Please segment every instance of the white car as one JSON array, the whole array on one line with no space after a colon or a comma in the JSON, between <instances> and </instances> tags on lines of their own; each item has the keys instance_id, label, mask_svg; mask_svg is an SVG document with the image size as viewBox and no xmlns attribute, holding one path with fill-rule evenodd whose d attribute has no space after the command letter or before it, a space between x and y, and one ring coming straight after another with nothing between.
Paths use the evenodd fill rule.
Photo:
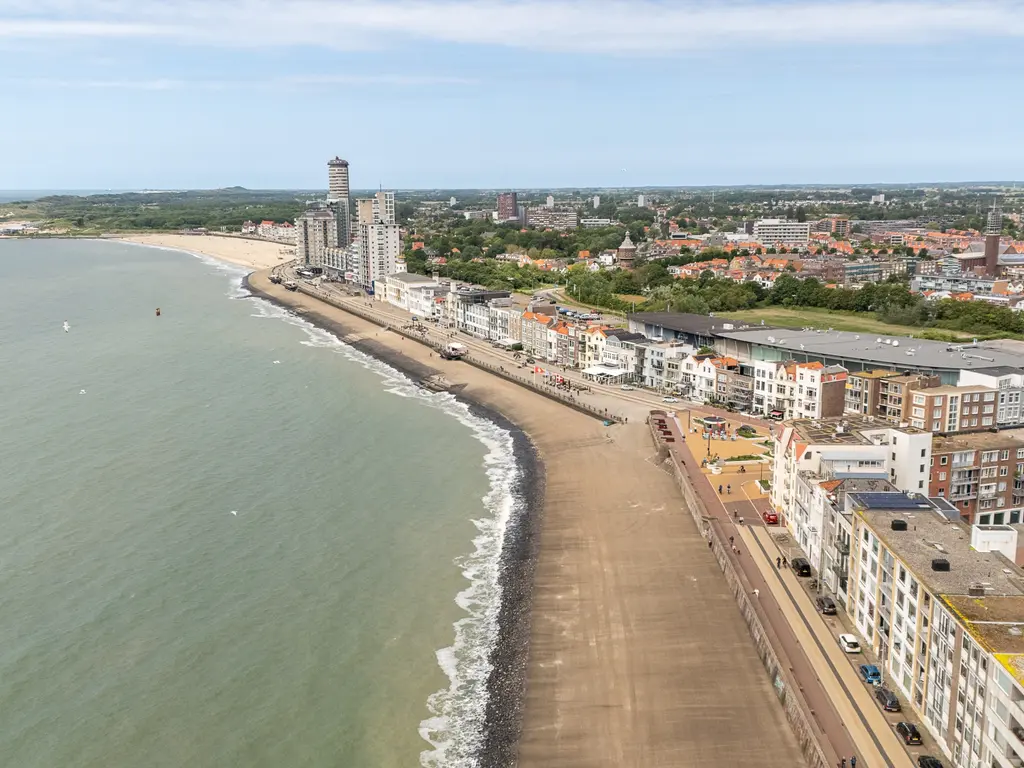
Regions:
<instances>
[{"instance_id":1,"label":"white car","mask_svg":"<svg viewBox=\"0 0 1024 768\"><path fill-rule=\"evenodd\" d=\"M662 402L666 403L670 403L674 404L679 402L679 399L675 397L663 397Z\"/></svg>"},{"instance_id":2,"label":"white car","mask_svg":"<svg viewBox=\"0 0 1024 768\"><path fill-rule=\"evenodd\" d=\"M620 386L620 390L625 391L634 391L635 388L633 386L626 384Z\"/></svg>"},{"instance_id":3,"label":"white car","mask_svg":"<svg viewBox=\"0 0 1024 768\"><path fill-rule=\"evenodd\" d=\"M862 650L855 636L851 634L840 634L838 638L840 646L845 653L852 654L860 653Z\"/></svg>"}]
</instances>

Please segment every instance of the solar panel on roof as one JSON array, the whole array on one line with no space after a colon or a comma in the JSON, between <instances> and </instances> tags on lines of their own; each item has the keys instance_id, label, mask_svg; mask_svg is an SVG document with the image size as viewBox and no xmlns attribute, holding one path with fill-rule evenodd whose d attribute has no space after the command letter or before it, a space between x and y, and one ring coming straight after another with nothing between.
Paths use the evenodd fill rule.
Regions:
<instances>
[{"instance_id":1,"label":"solar panel on roof","mask_svg":"<svg viewBox=\"0 0 1024 768\"><path fill-rule=\"evenodd\" d=\"M865 492L852 495L853 500L860 505L869 509L926 509L931 506L926 500L911 498L902 493L884 492Z\"/></svg>"}]
</instances>

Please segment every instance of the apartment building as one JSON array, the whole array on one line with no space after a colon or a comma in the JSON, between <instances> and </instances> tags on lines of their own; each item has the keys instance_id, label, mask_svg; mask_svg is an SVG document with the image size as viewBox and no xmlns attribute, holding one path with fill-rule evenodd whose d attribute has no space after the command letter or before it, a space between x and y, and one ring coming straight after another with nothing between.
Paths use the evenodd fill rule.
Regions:
<instances>
[{"instance_id":1,"label":"apartment building","mask_svg":"<svg viewBox=\"0 0 1024 768\"><path fill-rule=\"evenodd\" d=\"M806 245L810 238L810 224L782 219L762 219L755 222L753 226L753 237L768 246L779 244L788 246L793 245Z\"/></svg>"},{"instance_id":2,"label":"apartment building","mask_svg":"<svg viewBox=\"0 0 1024 768\"><path fill-rule=\"evenodd\" d=\"M439 281L432 277L405 272L388 275L384 280L384 295L377 294L379 298L420 318L435 317L435 297L447 292L447 287L443 287Z\"/></svg>"},{"instance_id":3,"label":"apartment building","mask_svg":"<svg viewBox=\"0 0 1024 768\"><path fill-rule=\"evenodd\" d=\"M845 368L836 365L826 366L820 362L799 363L794 360L784 361L756 361L751 364L754 381L751 400L754 411L776 419L815 418L827 418L843 415L846 383L848 373Z\"/></svg>"},{"instance_id":4,"label":"apartment building","mask_svg":"<svg viewBox=\"0 0 1024 768\"><path fill-rule=\"evenodd\" d=\"M906 407L909 416L910 395L912 391L939 386L942 382L939 376L920 373L914 373L905 375L883 378L880 383L878 407L876 415L897 425L907 421L904 411Z\"/></svg>"},{"instance_id":5,"label":"apartment building","mask_svg":"<svg viewBox=\"0 0 1024 768\"><path fill-rule=\"evenodd\" d=\"M562 366L575 367L578 363L578 357L577 326L561 321L557 321L548 328L548 345L549 351L548 360Z\"/></svg>"},{"instance_id":6,"label":"apartment building","mask_svg":"<svg viewBox=\"0 0 1024 768\"><path fill-rule=\"evenodd\" d=\"M504 221L515 220L519 217L517 194L516 192L503 192L498 194L497 199L497 217L499 221Z\"/></svg>"},{"instance_id":7,"label":"apartment building","mask_svg":"<svg viewBox=\"0 0 1024 768\"><path fill-rule=\"evenodd\" d=\"M1006 434L986 433L934 437L928 484L928 495L947 499L956 509L962 520L970 524L999 524L1020 522L1024 504L1024 441Z\"/></svg>"},{"instance_id":8,"label":"apartment building","mask_svg":"<svg viewBox=\"0 0 1024 768\"><path fill-rule=\"evenodd\" d=\"M959 768L1008 768L1024 763L1024 689L1021 684L1024 648L1024 572L999 552L972 549L969 528L927 507L926 500L909 498L901 494L850 494L847 499L854 528L849 559L849 597L845 608L861 637L879 655L885 685L898 692L922 721L949 762Z\"/></svg>"},{"instance_id":9,"label":"apartment building","mask_svg":"<svg viewBox=\"0 0 1024 768\"><path fill-rule=\"evenodd\" d=\"M527 209L526 221L527 225L539 228L548 228L556 230L571 230L578 228L580 219L578 211L574 209L565 210L545 207L531 207Z\"/></svg>"},{"instance_id":10,"label":"apartment building","mask_svg":"<svg viewBox=\"0 0 1024 768\"><path fill-rule=\"evenodd\" d=\"M490 339L490 303L497 299L509 299L511 294L506 291L495 291L456 284L452 283L447 298L446 306L447 318L456 328L479 338Z\"/></svg>"},{"instance_id":11,"label":"apartment building","mask_svg":"<svg viewBox=\"0 0 1024 768\"><path fill-rule=\"evenodd\" d=\"M489 305L489 338L493 340L521 342L522 334L522 317L525 311L513 305L510 300L492 301Z\"/></svg>"},{"instance_id":12,"label":"apartment building","mask_svg":"<svg viewBox=\"0 0 1024 768\"><path fill-rule=\"evenodd\" d=\"M337 224L334 212L326 207L311 207L295 220L296 247L296 257L300 264L316 268L323 268L327 260L328 249L339 247Z\"/></svg>"},{"instance_id":13,"label":"apartment building","mask_svg":"<svg viewBox=\"0 0 1024 768\"><path fill-rule=\"evenodd\" d=\"M882 369L867 371L849 371L847 379L844 403L844 412L850 414L877 416L881 392L881 382L886 379L895 377L900 375L898 371Z\"/></svg>"},{"instance_id":14,"label":"apartment building","mask_svg":"<svg viewBox=\"0 0 1024 768\"><path fill-rule=\"evenodd\" d=\"M692 346L679 342L651 341L645 340L644 347L642 377L643 386L666 392L679 390L682 379L685 362L695 351Z\"/></svg>"},{"instance_id":15,"label":"apartment building","mask_svg":"<svg viewBox=\"0 0 1024 768\"><path fill-rule=\"evenodd\" d=\"M642 334L629 332L622 329L616 329L615 333L609 333L605 342L603 364L607 366L625 371L623 378L628 381L642 382L643 378L643 372L647 345L650 340Z\"/></svg>"},{"instance_id":16,"label":"apartment building","mask_svg":"<svg viewBox=\"0 0 1024 768\"><path fill-rule=\"evenodd\" d=\"M951 433L992 429L996 424L997 390L982 386L948 386L944 386L912 391L905 399L901 423L905 422L915 427L938 433Z\"/></svg>"},{"instance_id":17,"label":"apartment building","mask_svg":"<svg viewBox=\"0 0 1024 768\"><path fill-rule=\"evenodd\" d=\"M995 366L974 370L961 370L959 385L978 385L994 389L998 392L996 418L996 424L1001 427L1016 426L1024 423L1024 369L1007 366Z\"/></svg>"},{"instance_id":18,"label":"apartment building","mask_svg":"<svg viewBox=\"0 0 1024 768\"><path fill-rule=\"evenodd\" d=\"M549 347L548 328L556 322L553 316L532 311L525 311L521 318L521 342L526 353L538 359L547 360L549 355Z\"/></svg>"},{"instance_id":19,"label":"apartment building","mask_svg":"<svg viewBox=\"0 0 1024 768\"><path fill-rule=\"evenodd\" d=\"M851 479L886 481L897 490L923 494L927 492L928 472L931 455L931 435L921 430L896 427L869 417L818 419L803 419L784 422L775 432L772 471L771 503L812 564L820 568L826 563L825 552L830 546L825 516L827 508L817 489L825 489L825 494L832 493L822 484L831 481Z\"/></svg>"}]
</instances>

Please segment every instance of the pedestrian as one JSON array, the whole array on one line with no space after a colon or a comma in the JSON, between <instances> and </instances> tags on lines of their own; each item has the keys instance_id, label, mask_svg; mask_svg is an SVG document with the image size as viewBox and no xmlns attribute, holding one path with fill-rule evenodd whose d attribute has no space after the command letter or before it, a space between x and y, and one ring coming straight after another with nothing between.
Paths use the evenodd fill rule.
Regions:
<instances>
[{"instance_id":1,"label":"pedestrian","mask_svg":"<svg viewBox=\"0 0 1024 768\"><path fill-rule=\"evenodd\" d=\"M755 598L759 598L759 590L760 589L756 588L753 590L753 594Z\"/></svg>"},{"instance_id":2,"label":"pedestrian","mask_svg":"<svg viewBox=\"0 0 1024 768\"><path fill-rule=\"evenodd\" d=\"M729 539L731 547L732 546L734 545L734 536L730 536Z\"/></svg>"},{"instance_id":3,"label":"pedestrian","mask_svg":"<svg viewBox=\"0 0 1024 768\"><path fill-rule=\"evenodd\" d=\"M713 544L712 540L709 539L708 544L709 549L713 548Z\"/></svg>"},{"instance_id":4,"label":"pedestrian","mask_svg":"<svg viewBox=\"0 0 1024 768\"><path fill-rule=\"evenodd\" d=\"M718 493L721 495L723 491L723 486L720 484L718 487Z\"/></svg>"},{"instance_id":5,"label":"pedestrian","mask_svg":"<svg viewBox=\"0 0 1024 768\"><path fill-rule=\"evenodd\" d=\"M847 761L845 757L841 758L840 768L846 768Z\"/></svg>"},{"instance_id":6,"label":"pedestrian","mask_svg":"<svg viewBox=\"0 0 1024 768\"><path fill-rule=\"evenodd\" d=\"M850 761L850 768L856 768L857 763L857 759L856 756L851 756Z\"/></svg>"},{"instance_id":7,"label":"pedestrian","mask_svg":"<svg viewBox=\"0 0 1024 768\"><path fill-rule=\"evenodd\" d=\"M777 568L781 569L781 558L779 557L776 558Z\"/></svg>"},{"instance_id":8,"label":"pedestrian","mask_svg":"<svg viewBox=\"0 0 1024 768\"><path fill-rule=\"evenodd\" d=\"M782 563L783 567L787 567L788 566L788 562L786 557L784 556L782 556Z\"/></svg>"}]
</instances>

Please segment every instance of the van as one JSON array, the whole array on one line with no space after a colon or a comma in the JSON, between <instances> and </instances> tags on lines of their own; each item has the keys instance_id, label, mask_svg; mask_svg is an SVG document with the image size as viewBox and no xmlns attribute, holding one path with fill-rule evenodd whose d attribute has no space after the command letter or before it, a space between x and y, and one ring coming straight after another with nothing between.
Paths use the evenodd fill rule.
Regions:
<instances>
[{"instance_id":1,"label":"van","mask_svg":"<svg viewBox=\"0 0 1024 768\"><path fill-rule=\"evenodd\" d=\"M810 577L812 573L810 563L804 558L798 557L792 559L790 562L791 567L795 574L800 577Z\"/></svg>"}]
</instances>

